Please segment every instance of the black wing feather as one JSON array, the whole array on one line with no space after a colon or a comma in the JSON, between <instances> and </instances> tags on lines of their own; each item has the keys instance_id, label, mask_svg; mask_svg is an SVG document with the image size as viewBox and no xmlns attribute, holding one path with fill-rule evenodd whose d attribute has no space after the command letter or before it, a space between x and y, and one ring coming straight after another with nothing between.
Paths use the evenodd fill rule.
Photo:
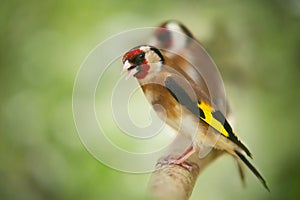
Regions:
<instances>
[{"instance_id":1,"label":"black wing feather","mask_svg":"<svg viewBox=\"0 0 300 200\"><path fill-rule=\"evenodd\" d=\"M221 123L224 127L227 132L228 132L229 136L228 138L244 150L249 157L252 158L251 152L249 150L237 137L233 132L233 131L229 123L226 119L224 115L219 111L214 111L216 112L212 112L213 117Z\"/></svg>"},{"instance_id":2,"label":"black wing feather","mask_svg":"<svg viewBox=\"0 0 300 200\"><path fill-rule=\"evenodd\" d=\"M199 99L198 102L193 101L181 86L171 77L167 77L165 81L165 85L170 93L175 98L177 102L184 106L190 111L198 118L200 117L205 120L205 115L204 111L200 108L198 107ZM229 136L227 138L233 142L245 151L248 156L252 158L251 153L248 149L237 137L233 132L231 127L230 125L224 116L220 111L215 111L211 113L216 120L218 120L222 125L223 123L224 129L228 132Z\"/></svg>"},{"instance_id":3,"label":"black wing feather","mask_svg":"<svg viewBox=\"0 0 300 200\"><path fill-rule=\"evenodd\" d=\"M205 118L205 114L202 109L198 107L197 102L193 101L190 97L180 85L176 83L176 81L171 77L167 77L165 81L165 85L170 93L175 98L177 102L184 106L190 111L198 118L199 116L203 118ZM240 147L245 151L247 155L251 157L251 153L250 152L245 146L245 145L240 142L233 132L231 127L230 125L224 116L220 111L216 111L212 113L212 114L215 119L222 123L225 129L228 133L229 135L229 139ZM270 191L267 185L265 180L258 171L246 158L242 153L237 150L233 150L240 159L253 173L260 181L265 188L269 191ZM243 181L243 174L240 167L240 173Z\"/></svg>"},{"instance_id":4,"label":"black wing feather","mask_svg":"<svg viewBox=\"0 0 300 200\"><path fill-rule=\"evenodd\" d=\"M178 102L182 105L184 106L197 117L202 116L200 117L205 117L203 110L201 109L197 106L197 102L193 101L189 96L184 90L183 88L176 83L172 77L167 77L165 81L165 85L171 94L176 100Z\"/></svg>"}]
</instances>

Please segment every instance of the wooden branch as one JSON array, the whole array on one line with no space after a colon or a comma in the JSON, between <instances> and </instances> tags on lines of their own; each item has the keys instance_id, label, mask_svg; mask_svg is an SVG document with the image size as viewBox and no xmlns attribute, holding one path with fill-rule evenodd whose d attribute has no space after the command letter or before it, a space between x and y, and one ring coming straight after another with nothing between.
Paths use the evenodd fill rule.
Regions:
<instances>
[{"instance_id":1,"label":"wooden branch","mask_svg":"<svg viewBox=\"0 0 300 200\"><path fill-rule=\"evenodd\" d=\"M182 165L170 164L170 161L175 157L169 156L161 159L156 165L156 169L151 176L149 183L149 188L150 196L155 200L185 200L189 199L198 176L204 169L208 165L223 153L223 151L213 150L204 158L200 160L196 153L189 158L183 165L188 165L192 167L190 169L183 166Z\"/></svg>"}]
</instances>

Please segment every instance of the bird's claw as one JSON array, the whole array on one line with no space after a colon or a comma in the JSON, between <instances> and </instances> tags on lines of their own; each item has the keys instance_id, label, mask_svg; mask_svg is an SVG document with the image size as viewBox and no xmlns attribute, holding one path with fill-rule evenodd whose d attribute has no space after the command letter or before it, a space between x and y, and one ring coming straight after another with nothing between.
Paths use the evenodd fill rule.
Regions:
<instances>
[{"instance_id":1,"label":"bird's claw","mask_svg":"<svg viewBox=\"0 0 300 200\"><path fill-rule=\"evenodd\" d=\"M180 159L177 158L179 157L170 156L166 156L168 157L163 158L158 161L157 165L161 166L166 165L177 165L182 167L188 170L188 171L192 171L193 166L192 165L189 161L185 160L183 163Z\"/></svg>"}]
</instances>

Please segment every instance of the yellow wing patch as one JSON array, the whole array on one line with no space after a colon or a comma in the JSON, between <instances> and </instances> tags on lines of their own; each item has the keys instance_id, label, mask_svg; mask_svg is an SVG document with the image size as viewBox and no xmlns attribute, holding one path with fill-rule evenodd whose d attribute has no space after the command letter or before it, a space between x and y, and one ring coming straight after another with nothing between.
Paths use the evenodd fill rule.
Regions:
<instances>
[{"instance_id":1,"label":"yellow wing patch","mask_svg":"<svg viewBox=\"0 0 300 200\"><path fill-rule=\"evenodd\" d=\"M198 102L198 107L202 110L205 116L204 118L200 117L200 118L216 130L220 133L226 137L229 137L229 134L225 129L223 125L223 124L213 117L212 112L212 107L208 104L204 102L200 102L199 104Z\"/></svg>"}]
</instances>

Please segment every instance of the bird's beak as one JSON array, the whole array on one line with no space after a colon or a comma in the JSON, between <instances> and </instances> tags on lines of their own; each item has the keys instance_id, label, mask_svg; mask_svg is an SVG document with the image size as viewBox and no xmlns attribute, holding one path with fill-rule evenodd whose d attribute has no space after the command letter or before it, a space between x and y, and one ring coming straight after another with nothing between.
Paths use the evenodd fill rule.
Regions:
<instances>
[{"instance_id":1,"label":"bird's beak","mask_svg":"<svg viewBox=\"0 0 300 200\"><path fill-rule=\"evenodd\" d=\"M131 67L131 65L128 60L126 60L123 66L122 72L126 71L127 70Z\"/></svg>"},{"instance_id":2,"label":"bird's beak","mask_svg":"<svg viewBox=\"0 0 300 200\"><path fill-rule=\"evenodd\" d=\"M130 76L131 76L137 73L138 71L135 66L133 69L132 66L129 62L130 61L126 60L123 66L122 72L126 71L127 70L129 71L128 74L127 74L125 79L128 80Z\"/></svg>"}]
</instances>

